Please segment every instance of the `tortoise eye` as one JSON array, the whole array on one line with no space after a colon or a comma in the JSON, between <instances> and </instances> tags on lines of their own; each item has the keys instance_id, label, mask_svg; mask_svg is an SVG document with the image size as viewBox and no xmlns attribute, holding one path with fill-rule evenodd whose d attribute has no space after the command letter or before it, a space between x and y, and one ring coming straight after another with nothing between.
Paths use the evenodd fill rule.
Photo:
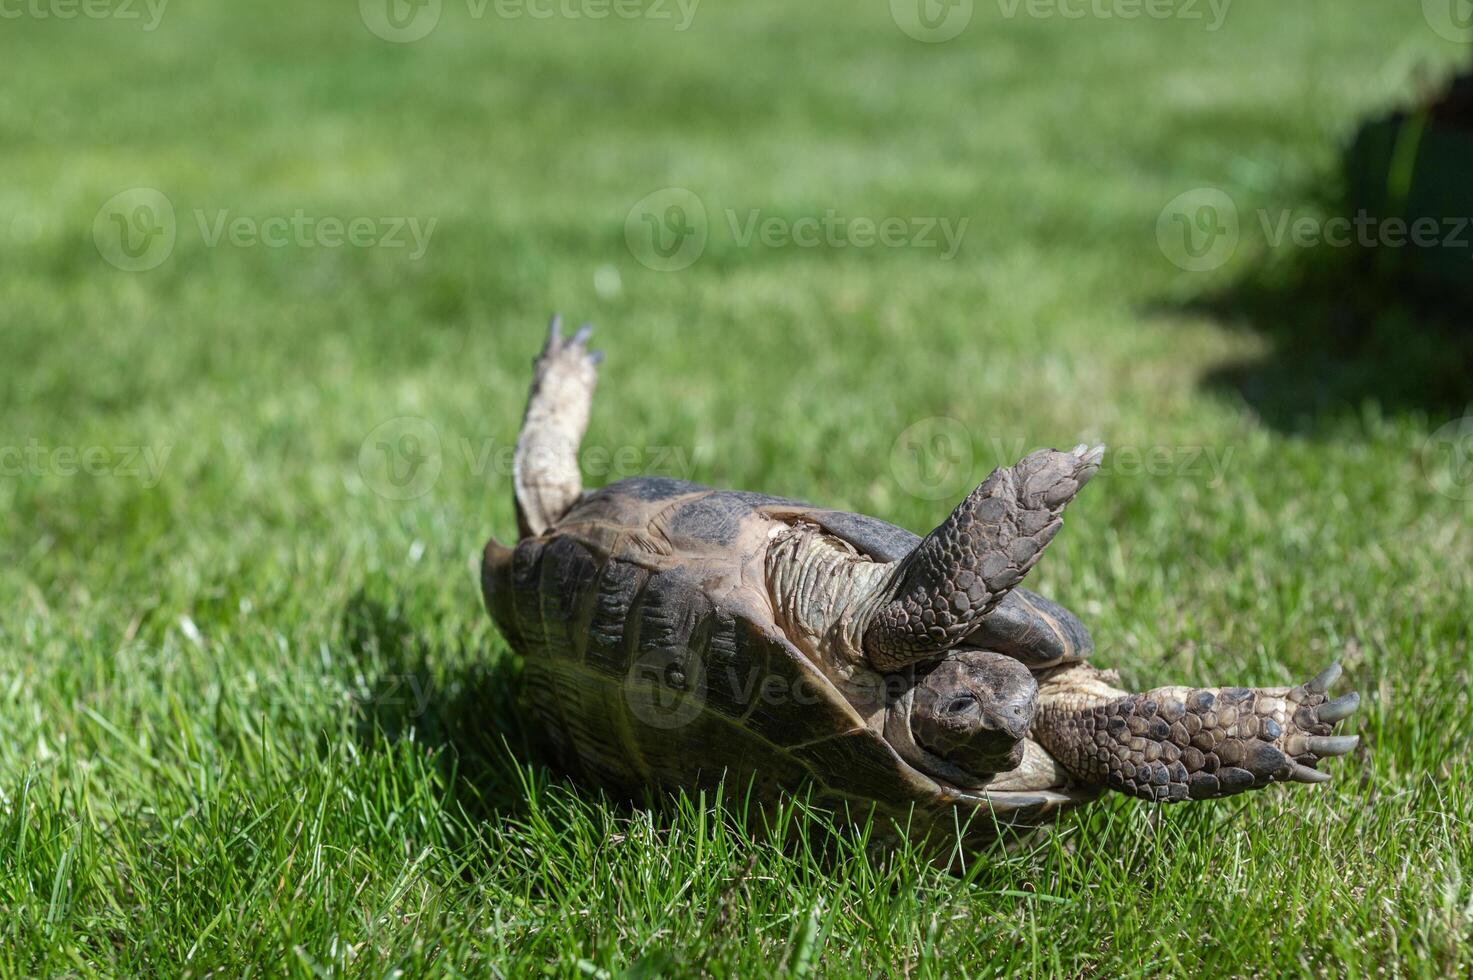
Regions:
<instances>
[{"instance_id":1,"label":"tortoise eye","mask_svg":"<svg viewBox=\"0 0 1473 980\"><path fill-rule=\"evenodd\" d=\"M950 701L946 707L946 712L950 714L959 714L971 708L976 702L976 698L971 694L959 696Z\"/></svg>"}]
</instances>

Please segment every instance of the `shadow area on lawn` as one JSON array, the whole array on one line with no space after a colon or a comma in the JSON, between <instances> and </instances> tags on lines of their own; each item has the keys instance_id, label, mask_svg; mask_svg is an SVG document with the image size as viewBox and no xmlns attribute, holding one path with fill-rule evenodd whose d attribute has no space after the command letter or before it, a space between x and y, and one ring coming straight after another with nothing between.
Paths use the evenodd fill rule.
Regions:
<instances>
[{"instance_id":1,"label":"shadow area on lawn","mask_svg":"<svg viewBox=\"0 0 1473 980\"><path fill-rule=\"evenodd\" d=\"M520 659L508 654L494 659L458 640L442 644L430 638L436 631L415 628L399 611L361 590L344 605L339 622L346 645L363 677L355 702L357 742L368 752L408 739L435 752L454 804L474 822L493 822L527 813L529 784L535 794L558 782L571 791L557 797L581 803L538 805L539 819L559 823L572 820L594 800L627 818L637 810L651 811L662 826L700 809L717 814L736 832L793 854L803 853L825 867L835 868L859 850L877 854L899 853L899 845L865 813L850 814L815 799L812 792L795 793L783 806L768 807L748 796L749 789L729 783L700 792L672 793L647 789L625 796L589 788L558 776L550 754L522 722L518 701L521 684ZM1006 834L999 851L1015 849L1015 837Z\"/></svg>"},{"instance_id":2,"label":"shadow area on lawn","mask_svg":"<svg viewBox=\"0 0 1473 980\"><path fill-rule=\"evenodd\" d=\"M1311 436L1324 435L1359 421L1373 405L1388 415L1423 413L1433 426L1462 414L1473 399L1473 323L1458 314L1454 297L1409 291L1379 268L1378 255L1366 251L1321 247L1280 261L1264 260L1226 288L1167 308L1172 312L1208 316L1231 328L1256 332L1268 342L1268 350L1259 358L1222 364L1200 378L1203 388L1243 400L1264 423L1282 432Z\"/></svg>"},{"instance_id":3,"label":"shadow area on lawn","mask_svg":"<svg viewBox=\"0 0 1473 980\"><path fill-rule=\"evenodd\" d=\"M520 722L516 704L521 672L519 662L512 656L493 657L482 650L471 649L464 641L444 642L432 638L433 631L418 630L397 611L360 590L346 603L340 617L341 631L365 681L356 702L358 739L366 748L410 738L438 752L442 769L457 802L472 819L482 820L519 808L525 797L519 766L537 757Z\"/></svg>"},{"instance_id":4,"label":"shadow area on lawn","mask_svg":"<svg viewBox=\"0 0 1473 980\"><path fill-rule=\"evenodd\" d=\"M1374 406L1389 415L1424 413L1431 426L1466 413L1473 401L1473 186L1467 179L1467 160L1473 153L1473 69L1428 89L1407 107L1363 122L1343 149L1336 172L1288 197L1305 207L1244 214L1238 224L1243 237L1261 235L1267 249L1227 288L1177 304L1176 311L1202 315L1263 335L1269 348L1261 359L1219 366L1202 378L1203 387L1240 396L1268 424L1280 430L1310 435L1331 433L1366 416ZM1209 206L1202 210L1214 223L1198 228L1216 228L1222 217Z\"/></svg>"}]
</instances>

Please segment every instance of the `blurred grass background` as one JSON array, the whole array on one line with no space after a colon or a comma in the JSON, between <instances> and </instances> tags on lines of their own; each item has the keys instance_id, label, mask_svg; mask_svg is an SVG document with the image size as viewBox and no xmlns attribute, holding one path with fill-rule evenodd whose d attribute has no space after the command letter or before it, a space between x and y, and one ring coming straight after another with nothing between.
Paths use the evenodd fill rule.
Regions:
<instances>
[{"instance_id":1,"label":"blurred grass background","mask_svg":"<svg viewBox=\"0 0 1473 980\"><path fill-rule=\"evenodd\" d=\"M1221 19L1068 19L978 2L964 31L942 44L914 40L883 2L699 4L690 19L503 16L447 0L427 37L399 44L373 34L374 3L195 2L65 19L40 0L0 22L0 596L0 973L417 973L644 975L773 970L854 975L1243 973L1455 975L1473 969L1469 474L1443 448L1466 406L1415 397L1440 348L1389 296L1386 323L1417 357L1284 364L1270 335L1243 327L1233 303L1284 258L1262 240L1258 212L1317 213L1353 129L1469 57L1409 3L1236 0ZM514 441L533 356L552 310L595 322L608 356L587 446L633 451L634 468L852 507L924 532L955 502L906 489L906 431L954 418L971 453L935 461L965 483L1028 448L1099 440L1117 448L1031 582L1089 622L1103 663L1140 687L1183 680L1290 684L1337 657L1365 696L1361 747L1323 791L1281 791L1157 812L1124 800L1088 808L1031 849L985 857L960 881L841 833L838 854L713 817L706 799L631 809L602 802L524 760L513 701L517 670L480 606L475 559L487 535L515 536L509 479L495 452ZM790 222L811 215L968 219L961 249L742 246L729 227L755 211ZM425 255L397 248L211 245L196 216L266 218L433 219ZM1184 272L1157 242L1163 207L1202 186L1228 193L1241 218L1241 244L1219 268ZM636 202L668 187L689 188L706 208L708 243L692 266L672 273L647 268L626 232ZM175 211L173 246L154 269L128 273L105 260L109 200L132 187L157 189ZM395 500L372 465L381 424L414 416L438 474L413 499ZM1267 315L1284 331L1323 315L1290 290ZM1273 413L1219 380L1225 371L1274 388Z\"/></svg>"}]
</instances>

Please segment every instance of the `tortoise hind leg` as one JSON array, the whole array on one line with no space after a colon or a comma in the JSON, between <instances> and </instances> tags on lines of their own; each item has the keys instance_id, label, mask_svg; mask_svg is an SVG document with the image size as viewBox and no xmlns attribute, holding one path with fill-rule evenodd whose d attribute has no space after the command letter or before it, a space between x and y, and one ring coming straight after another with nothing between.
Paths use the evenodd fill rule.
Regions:
<instances>
[{"instance_id":1,"label":"tortoise hind leg","mask_svg":"<svg viewBox=\"0 0 1473 980\"><path fill-rule=\"evenodd\" d=\"M601 352L588 350L586 344L593 328L585 324L570 338L562 337L560 316L552 319L546 344L534 364L534 377L514 456L513 477L520 535L524 537L539 535L561 517L583 492L577 454L587 426Z\"/></svg>"}]
</instances>

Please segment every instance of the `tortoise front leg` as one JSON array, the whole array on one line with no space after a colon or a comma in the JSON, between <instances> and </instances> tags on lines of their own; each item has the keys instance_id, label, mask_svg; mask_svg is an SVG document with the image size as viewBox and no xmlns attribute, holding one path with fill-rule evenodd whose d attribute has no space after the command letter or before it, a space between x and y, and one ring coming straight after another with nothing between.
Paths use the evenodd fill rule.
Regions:
<instances>
[{"instance_id":1,"label":"tortoise front leg","mask_svg":"<svg viewBox=\"0 0 1473 980\"><path fill-rule=\"evenodd\" d=\"M1104 449L1080 446L1070 452L1043 450L1030 454L1013 467L997 469L895 568L863 633L864 654L874 668L887 672L938 655L963 640L1030 570L1062 524L1062 510L1099 469Z\"/></svg>"},{"instance_id":2,"label":"tortoise front leg","mask_svg":"<svg viewBox=\"0 0 1473 980\"><path fill-rule=\"evenodd\" d=\"M1106 787L1144 799L1167 802L1225 796L1283 781L1310 783L1327 781L1331 776L1314 768L1321 759L1347 754L1357 745L1357 736L1332 736L1333 726L1358 710L1360 697L1355 692L1328 701L1327 690L1341 676L1338 663L1298 687L1258 689L1166 687L1135 695L1117 691L1104 682L1100 672L1081 663L1044 679L1033 735L1056 760L1085 785Z\"/></svg>"}]
</instances>

